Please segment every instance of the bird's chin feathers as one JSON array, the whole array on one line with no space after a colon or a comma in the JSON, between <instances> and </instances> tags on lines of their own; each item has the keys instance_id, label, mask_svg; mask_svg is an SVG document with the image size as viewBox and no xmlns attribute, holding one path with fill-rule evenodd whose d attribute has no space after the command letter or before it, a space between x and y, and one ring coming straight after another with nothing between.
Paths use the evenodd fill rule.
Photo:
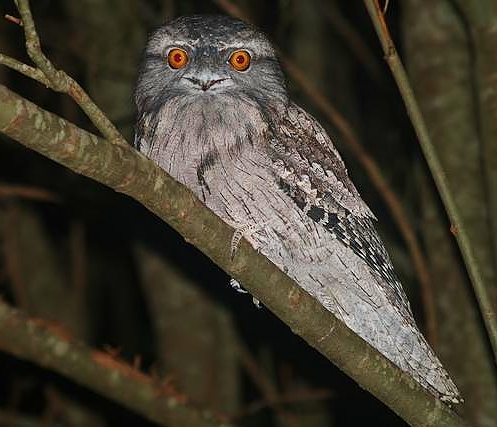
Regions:
<instances>
[{"instance_id":1,"label":"bird's chin feathers","mask_svg":"<svg viewBox=\"0 0 497 427\"><path fill-rule=\"evenodd\" d=\"M272 128L272 124L267 109L267 105L242 94L235 95L228 93L190 93L170 96L160 107L143 114L138 125L140 138L137 142L141 151L177 179L188 185L190 178L182 175L189 170L193 173L193 165L204 164L205 168L218 160L219 153L226 153L235 159L246 148L251 146Z\"/></svg>"}]
</instances>

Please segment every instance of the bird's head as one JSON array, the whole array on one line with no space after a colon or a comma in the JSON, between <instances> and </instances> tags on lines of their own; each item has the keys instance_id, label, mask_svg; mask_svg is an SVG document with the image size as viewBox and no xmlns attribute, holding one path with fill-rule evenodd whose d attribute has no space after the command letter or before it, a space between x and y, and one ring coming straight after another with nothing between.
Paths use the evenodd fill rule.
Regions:
<instances>
[{"instance_id":1,"label":"bird's head","mask_svg":"<svg viewBox=\"0 0 497 427\"><path fill-rule=\"evenodd\" d=\"M144 55L136 90L136 102L139 110L154 109L171 99L184 98L189 102L194 101L214 103L220 99L229 99L234 102L247 100L265 105L269 103L287 103L287 93L282 72L273 47L265 35L250 24L222 15L196 15L177 18L154 32L149 39Z\"/></svg>"}]
</instances>

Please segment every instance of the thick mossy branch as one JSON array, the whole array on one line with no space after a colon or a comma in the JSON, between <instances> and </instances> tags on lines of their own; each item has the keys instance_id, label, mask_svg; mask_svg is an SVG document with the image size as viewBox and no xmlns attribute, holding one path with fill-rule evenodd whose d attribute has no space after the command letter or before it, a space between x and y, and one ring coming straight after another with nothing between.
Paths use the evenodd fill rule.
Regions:
<instances>
[{"instance_id":1,"label":"thick mossy branch","mask_svg":"<svg viewBox=\"0 0 497 427\"><path fill-rule=\"evenodd\" d=\"M230 261L230 243L233 230L208 209L185 187L175 181L152 162L132 148L109 143L40 108L0 85L0 131L26 146L73 170L134 198L169 224L239 282L295 332L388 406L413 426L463 426L463 421L444 404L434 397L409 376L390 362L349 329L264 257L256 252L246 241L242 241L234 261ZM40 341L39 351L30 351L13 346L8 337L13 329L0 324L0 345L3 350L47 367ZM50 368L88 386L93 386L82 380L76 371L53 362ZM106 390L99 389L104 395Z\"/></svg>"},{"instance_id":2,"label":"thick mossy branch","mask_svg":"<svg viewBox=\"0 0 497 427\"><path fill-rule=\"evenodd\" d=\"M68 341L66 337L57 335L56 331L52 332L37 321L28 319L21 313L0 301L0 349L21 358L34 362L39 365L53 370L135 411L151 421L167 426L216 427L229 427L210 414L193 406L188 402L187 397L179 393L167 384L161 384L150 376L144 375L127 364L114 359L111 355L89 349L82 344Z\"/></svg>"},{"instance_id":3,"label":"thick mossy branch","mask_svg":"<svg viewBox=\"0 0 497 427\"><path fill-rule=\"evenodd\" d=\"M414 270L420 283L426 322L428 339L435 339L436 317L427 263L414 229L404 208L404 204L389 183L375 159L366 150L360 142L357 133L345 117L326 97L315 85L305 72L296 65L294 61L278 48L278 54L284 69L290 78L299 85L301 89L316 107L339 132L342 140L359 162L372 183L388 208L392 217L403 237L409 252ZM230 0L213 0L218 7L235 18L250 22L248 14L237 5Z\"/></svg>"}]
</instances>

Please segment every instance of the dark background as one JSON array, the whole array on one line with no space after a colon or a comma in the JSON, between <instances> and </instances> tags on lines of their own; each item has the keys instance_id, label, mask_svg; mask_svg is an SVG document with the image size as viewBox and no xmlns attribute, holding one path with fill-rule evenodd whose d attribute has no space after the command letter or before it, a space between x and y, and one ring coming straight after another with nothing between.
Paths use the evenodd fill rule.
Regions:
<instances>
[{"instance_id":1,"label":"dark background","mask_svg":"<svg viewBox=\"0 0 497 427\"><path fill-rule=\"evenodd\" d=\"M0 290L3 299L93 347L118 352L121 358L133 362L139 354L142 371L165 377L200 404L231 417L241 426L356 426L402 426L403 422L306 344L266 309L256 309L248 295L238 294L228 286L229 277L161 221L136 202L56 164L10 140L0 136ZM404 240L383 198L340 131L294 79L287 80L293 98L319 119L334 139L361 194L378 218L378 227L407 292L420 328L426 332L427 300L435 306L435 323L427 336L465 396L466 405L459 409L477 426L497 426L497 389L495 367L467 275L441 204L396 87L386 64L362 1L247 0L234 2L263 30L347 120L363 148L376 161L389 186L398 197L422 246L432 294L424 296ZM488 227L492 213L482 180L481 110L476 104L475 49L464 12L452 1L391 1L386 16L392 35L412 77L412 82L436 145L465 220L476 226L470 230L487 278L494 278L495 262L485 257L492 252ZM128 140L132 142L135 113L132 97L137 65L149 31L174 16L196 13L225 13L224 2L184 0L32 0L33 14L46 55L82 85ZM46 370L0 352L0 426L7 411L45 425L146 425L150 423L127 410ZM41 106L93 132L98 133L72 100L0 65L0 82ZM0 51L28 63L21 28L4 19L0 23ZM289 401L275 406L262 394L257 377L272 383L276 396ZM5 196L2 188L35 188L32 196ZM18 16L13 2L4 0L0 12ZM54 197L56 201L40 200L42 190ZM250 360L258 366L258 374L249 369Z\"/></svg>"}]
</instances>

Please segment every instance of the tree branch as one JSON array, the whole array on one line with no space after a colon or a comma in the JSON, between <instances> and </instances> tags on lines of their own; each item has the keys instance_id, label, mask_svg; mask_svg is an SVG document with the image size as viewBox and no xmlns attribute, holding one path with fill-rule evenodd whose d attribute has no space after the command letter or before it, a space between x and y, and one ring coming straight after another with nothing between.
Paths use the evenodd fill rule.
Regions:
<instances>
[{"instance_id":1,"label":"tree branch","mask_svg":"<svg viewBox=\"0 0 497 427\"><path fill-rule=\"evenodd\" d=\"M0 63L32 79L37 81L42 84L53 89L51 82L46 78L43 72L39 69L32 67L17 60L6 55L0 53Z\"/></svg>"},{"instance_id":2,"label":"tree branch","mask_svg":"<svg viewBox=\"0 0 497 427\"><path fill-rule=\"evenodd\" d=\"M344 142L359 162L386 205L407 246L414 269L420 285L425 314L428 338L431 342L436 341L436 315L433 294L430 284L430 279L426 261L422 251L420 243L405 211L402 203L395 192L391 187L374 158L362 146L356 133L348 121L326 98L307 77L305 73L283 52L278 49L278 55L287 74L299 85L302 90L327 119L331 123L336 127L342 137ZM236 18L250 21L246 12L229 0L213 0L216 5L229 14Z\"/></svg>"},{"instance_id":3,"label":"tree branch","mask_svg":"<svg viewBox=\"0 0 497 427\"><path fill-rule=\"evenodd\" d=\"M139 372L126 363L116 360L109 354L89 349L82 344L69 341L36 321L28 319L20 312L0 301L0 349L11 354L62 374L76 382L120 403L142 415L147 419L165 426L220 427L230 427L218 420L213 415L194 407L185 396L180 394L166 384L160 385L151 377Z\"/></svg>"},{"instance_id":4,"label":"tree branch","mask_svg":"<svg viewBox=\"0 0 497 427\"><path fill-rule=\"evenodd\" d=\"M395 79L429 167L449 217L452 225L451 229L457 240L477 298L496 360L497 360L497 325L496 312L480 270L480 267L474 253L474 249L454 198L450 189L448 181L433 144L410 85L407 75L390 36L386 22L377 0L364 0L385 54L385 57Z\"/></svg>"},{"instance_id":5,"label":"tree branch","mask_svg":"<svg viewBox=\"0 0 497 427\"><path fill-rule=\"evenodd\" d=\"M73 170L134 198L174 228L240 283L295 332L365 388L372 393L413 426L464 426L463 421L445 405L355 334L262 255L258 253L243 239L234 261L230 260L230 241L234 231L207 208L185 187L175 181L161 169L131 147L111 144L40 108L0 85L0 131L26 146ZM29 336L33 344L19 342L9 320L8 327L0 327L0 348L45 366L43 346L47 342L35 333ZM76 380L77 376L71 365L52 364L48 367ZM28 323L19 320L19 329L29 332ZM7 322L10 314L4 307L2 311ZM101 393L109 392L102 386Z\"/></svg>"},{"instance_id":6,"label":"tree branch","mask_svg":"<svg viewBox=\"0 0 497 427\"><path fill-rule=\"evenodd\" d=\"M126 145L126 142L114 125L92 100L79 84L62 70L57 70L51 62L42 52L40 40L35 27L28 0L15 0L16 5L21 16L22 26L24 30L26 42L26 49L29 56L38 68L34 69L11 58L4 56L0 59L6 65L19 71L24 74L50 86L53 90L67 94L79 105L103 136L111 142L117 144Z\"/></svg>"},{"instance_id":7,"label":"tree branch","mask_svg":"<svg viewBox=\"0 0 497 427\"><path fill-rule=\"evenodd\" d=\"M480 147L481 155L481 164L485 181L484 189L488 208L488 217L487 230L490 246L481 248L477 241L475 247L476 256L481 262L488 261L477 251L487 250L493 258L493 265L487 267L493 276L493 281L486 280L491 301L497 301L497 239L497 98L497 94L495 90L497 67L495 61L497 53L497 34L495 30L497 23L497 12L494 1L485 0L475 3L459 0L454 0L454 5L465 24L467 36L470 41L473 58L472 70L474 82L475 99L477 103L476 114L476 120L482 143ZM494 305L494 311L497 310L497 306ZM484 277L484 268L482 268Z\"/></svg>"},{"instance_id":8,"label":"tree branch","mask_svg":"<svg viewBox=\"0 0 497 427\"><path fill-rule=\"evenodd\" d=\"M20 198L27 199L35 201L41 201L51 203L60 203L58 196L48 190L41 188L23 185L8 184L0 182L0 199L11 198Z\"/></svg>"}]
</instances>

